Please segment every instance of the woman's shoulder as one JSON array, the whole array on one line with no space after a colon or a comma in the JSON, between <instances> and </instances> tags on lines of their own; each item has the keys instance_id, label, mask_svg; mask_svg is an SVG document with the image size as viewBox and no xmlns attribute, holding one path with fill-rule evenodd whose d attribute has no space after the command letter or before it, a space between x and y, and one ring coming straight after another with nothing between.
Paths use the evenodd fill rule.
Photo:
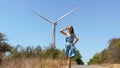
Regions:
<instances>
[{"instance_id":1,"label":"woman's shoulder","mask_svg":"<svg viewBox=\"0 0 120 68\"><path fill-rule=\"evenodd\" d=\"M66 36L74 36L76 34L73 33L69 34L71 33L66 33Z\"/></svg>"},{"instance_id":2,"label":"woman's shoulder","mask_svg":"<svg viewBox=\"0 0 120 68\"><path fill-rule=\"evenodd\" d=\"M73 36L73 34L71 33L66 33L66 36Z\"/></svg>"},{"instance_id":3,"label":"woman's shoulder","mask_svg":"<svg viewBox=\"0 0 120 68\"><path fill-rule=\"evenodd\" d=\"M71 34L67 33L66 32L66 36L69 36Z\"/></svg>"},{"instance_id":4,"label":"woman's shoulder","mask_svg":"<svg viewBox=\"0 0 120 68\"><path fill-rule=\"evenodd\" d=\"M76 35L73 33L71 33L71 35Z\"/></svg>"},{"instance_id":5,"label":"woman's shoulder","mask_svg":"<svg viewBox=\"0 0 120 68\"><path fill-rule=\"evenodd\" d=\"M75 33L70 34L74 37L76 36Z\"/></svg>"}]
</instances>

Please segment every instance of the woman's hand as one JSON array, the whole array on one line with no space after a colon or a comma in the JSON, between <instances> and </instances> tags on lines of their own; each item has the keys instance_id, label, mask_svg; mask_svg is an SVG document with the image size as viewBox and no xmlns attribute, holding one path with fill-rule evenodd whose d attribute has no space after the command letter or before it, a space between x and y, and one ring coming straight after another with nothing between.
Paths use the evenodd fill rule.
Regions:
<instances>
[{"instance_id":1,"label":"woman's hand","mask_svg":"<svg viewBox=\"0 0 120 68\"><path fill-rule=\"evenodd\" d=\"M63 28L65 29L61 29L60 32L65 35L66 35L66 32L63 31L69 29L67 28Z\"/></svg>"},{"instance_id":2,"label":"woman's hand","mask_svg":"<svg viewBox=\"0 0 120 68\"><path fill-rule=\"evenodd\" d=\"M66 26L65 30L69 29L67 28Z\"/></svg>"},{"instance_id":3,"label":"woman's hand","mask_svg":"<svg viewBox=\"0 0 120 68\"><path fill-rule=\"evenodd\" d=\"M73 46L75 46L75 43L72 43Z\"/></svg>"}]
</instances>

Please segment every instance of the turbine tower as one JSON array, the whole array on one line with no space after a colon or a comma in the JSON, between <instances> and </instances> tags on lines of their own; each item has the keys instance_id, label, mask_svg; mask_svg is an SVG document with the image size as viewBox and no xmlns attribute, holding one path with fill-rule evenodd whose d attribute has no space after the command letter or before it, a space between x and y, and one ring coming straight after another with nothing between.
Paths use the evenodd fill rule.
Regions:
<instances>
[{"instance_id":1,"label":"turbine tower","mask_svg":"<svg viewBox=\"0 0 120 68\"><path fill-rule=\"evenodd\" d=\"M33 14L34 13L48 22L52 24L53 24L53 28L52 41L52 47L56 48L55 47L56 42L55 44L56 40L56 27L58 22L66 16L74 11L80 7L75 7L77 8L73 9L65 14L59 18L54 22L43 16L42 16L36 12L32 10Z\"/></svg>"}]
</instances>

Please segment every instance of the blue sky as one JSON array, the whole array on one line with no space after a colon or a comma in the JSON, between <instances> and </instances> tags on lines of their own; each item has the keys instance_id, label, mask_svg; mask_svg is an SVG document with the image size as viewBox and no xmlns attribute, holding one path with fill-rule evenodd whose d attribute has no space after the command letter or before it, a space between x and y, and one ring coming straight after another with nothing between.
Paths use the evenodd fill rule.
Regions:
<instances>
[{"instance_id":1,"label":"blue sky","mask_svg":"<svg viewBox=\"0 0 120 68\"><path fill-rule=\"evenodd\" d=\"M8 40L8 42L13 46L17 46L15 45L19 44L23 46L31 46L35 45L35 46L39 44L40 45L44 48L49 45L51 44L52 38L52 24L47 23L47 22L30 11L33 10L42 15L54 21L58 18L77 6L81 7L80 8L74 12L67 16L62 20L58 23L56 33L57 37L56 38L56 47L60 49L63 49L65 44L65 37L61 34L60 34L59 30L68 26L69 25L73 25L75 30L76 35L79 37L79 41L76 45L77 49L79 49L80 52L83 58L82 58L85 63L87 63L87 62L95 53L100 52L104 49L108 47L108 41L113 38L117 38L120 37L120 30L119 32L120 26L120 0L0 0L0 32L5 33Z\"/></svg>"}]
</instances>

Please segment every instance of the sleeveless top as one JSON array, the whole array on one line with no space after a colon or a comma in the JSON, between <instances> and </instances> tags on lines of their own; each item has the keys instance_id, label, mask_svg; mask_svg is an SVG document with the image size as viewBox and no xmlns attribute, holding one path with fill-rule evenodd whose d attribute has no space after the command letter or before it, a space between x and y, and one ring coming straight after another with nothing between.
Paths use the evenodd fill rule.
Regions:
<instances>
[{"instance_id":1,"label":"sleeveless top","mask_svg":"<svg viewBox=\"0 0 120 68\"><path fill-rule=\"evenodd\" d=\"M73 38L72 34L67 33L66 38L66 42L71 43L73 43L74 39L74 36Z\"/></svg>"}]
</instances>

